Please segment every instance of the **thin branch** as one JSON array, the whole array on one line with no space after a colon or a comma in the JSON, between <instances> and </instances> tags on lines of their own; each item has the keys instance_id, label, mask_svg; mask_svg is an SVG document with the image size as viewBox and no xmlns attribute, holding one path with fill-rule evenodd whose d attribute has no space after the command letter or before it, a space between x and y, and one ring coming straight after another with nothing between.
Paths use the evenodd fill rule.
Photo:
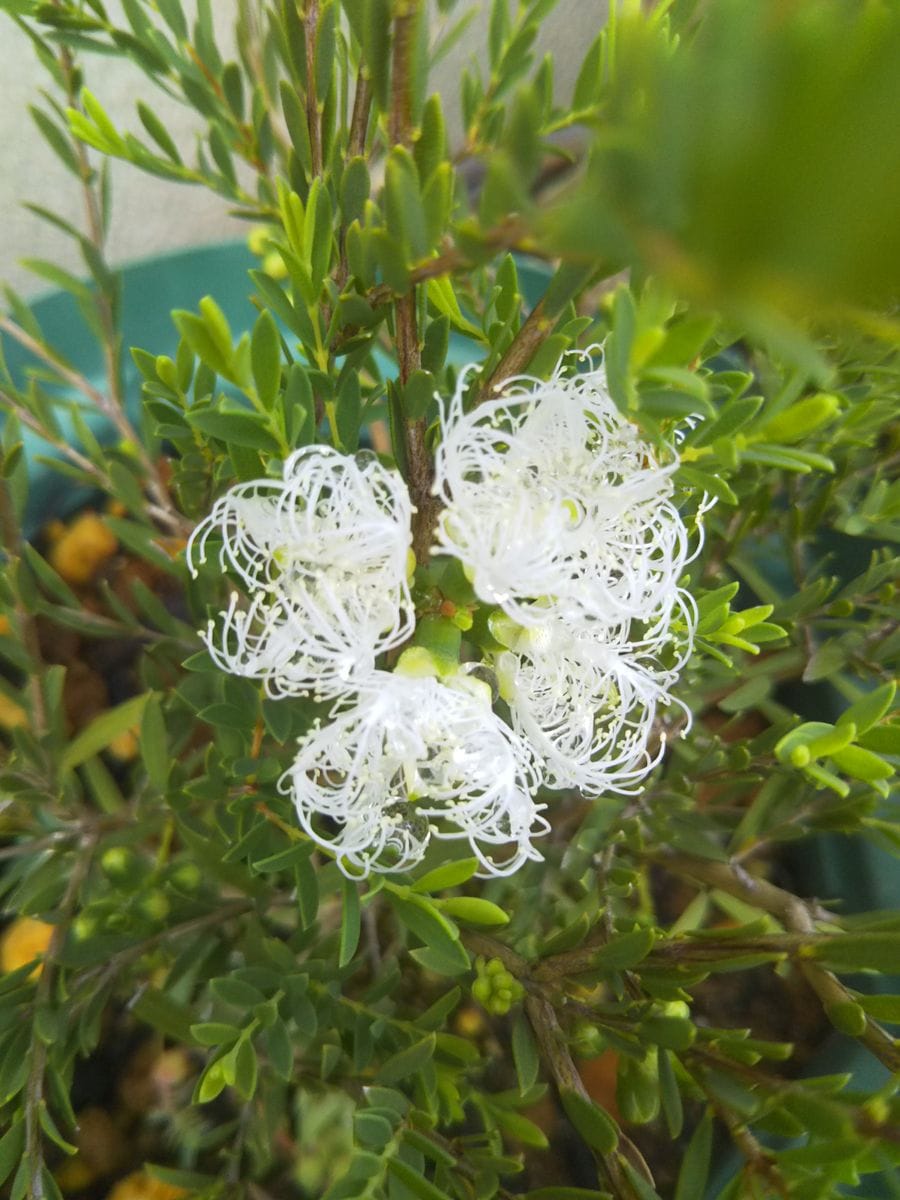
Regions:
<instances>
[{"instance_id":1,"label":"thin branch","mask_svg":"<svg viewBox=\"0 0 900 1200\"><path fill-rule=\"evenodd\" d=\"M797 948L823 936L816 928L816 921L838 924L838 917L814 902L807 902L763 880L756 879L740 868L724 863L693 858L689 856L664 854L653 857L660 865L676 874L724 891L776 917L784 925ZM825 1008L854 1002L854 997L832 972L799 954L795 959L802 974ZM866 1015L866 1026L859 1039L892 1073L900 1072L900 1049L893 1038L876 1022ZM789 948L787 940L783 938L785 949Z\"/></svg>"},{"instance_id":2,"label":"thin branch","mask_svg":"<svg viewBox=\"0 0 900 1200\"><path fill-rule=\"evenodd\" d=\"M543 1058L560 1092L576 1094L588 1104L593 1104L572 1058L553 1005L543 996L532 993L525 998L525 1010L533 1029ZM654 1187L652 1175L636 1146L620 1131L617 1150L607 1156L593 1150L596 1163L605 1183L618 1200L633 1200L636 1196L635 1190L622 1169L622 1158L626 1159Z\"/></svg>"},{"instance_id":3,"label":"thin branch","mask_svg":"<svg viewBox=\"0 0 900 1200\"><path fill-rule=\"evenodd\" d=\"M545 315L543 299L533 309L520 328L506 352L488 379L483 385L478 396L477 403L493 398L506 380L524 369L553 327L554 320Z\"/></svg>"},{"instance_id":4,"label":"thin branch","mask_svg":"<svg viewBox=\"0 0 900 1200\"><path fill-rule=\"evenodd\" d=\"M810 931L813 920L834 923L839 923L837 917L815 901L804 902L791 893L749 873L737 865L673 853L662 853L650 856L651 860L673 874L718 889L768 913L788 926L798 906L806 909L810 917Z\"/></svg>"},{"instance_id":5,"label":"thin branch","mask_svg":"<svg viewBox=\"0 0 900 1200\"><path fill-rule=\"evenodd\" d=\"M416 22L419 17L420 0L399 0L395 8L396 14L393 29L393 46L391 92L391 103L389 115L389 139L395 145L407 146L411 143L412 123L412 98L411 75L412 42Z\"/></svg>"},{"instance_id":6,"label":"thin branch","mask_svg":"<svg viewBox=\"0 0 900 1200\"><path fill-rule=\"evenodd\" d=\"M474 264L472 257L459 247L451 245L438 254L412 267L409 273L409 281L411 286L453 273L471 270ZM528 243L526 228L519 217L509 217L482 236L482 244L496 253L519 250L524 253L535 254L535 248ZM373 308L394 300L398 294L388 284L379 284L365 293L365 298Z\"/></svg>"},{"instance_id":7,"label":"thin branch","mask_svg":"<svg viewBox=\"0 0 900 1200\"><path fill-rule=\"evenodd\" d=\"M440 507L433 493L434 465L426 444L426 423L424 419L405 420L405 434L409 489L414 508L412 548L418 562L425 562L429 556ZM412 44L416 21L420 18L420 0L406 0L397 6L393 29L392 87L389 117L389 133L392 144L408 146L412 143L412 117L411 66ZM398 360L399 384L402 388L422 364L416 313L416 285L411 283L409 291L395 300L396 341Z\"/></svg>"},{"instance_id":8,"label":"thin branch","mask_svg":"<svg viewBox=\"0 0 900 1200\"><path fill-rule=\"evenodd\" d=\"M131 444L144 473L146 489L157 509L165 515L165 525L174 530L183 530L183 521L172 502L165 482L127 416L120 364L121 345L113 297L108 289L99 286L94 300L101 330L101 342L108 392L108 397L95 388L81 375L53 356L51 352L6 318L0 319L0 326L40 358L47 362L71 385L88 397L95 406L113 425L125 442ZM99 259L104 261L105 243L102 204L99 198L95 172L89 159L86 144L72 135L69 142L77 162L89 240ZM80 87L78 67L71 52L65 45L59 52L58 60L69 106L80 109Z\"/></svg>"},{"instance_id":9,"label":"thin branch","mask_svg":"<svg viewBox=\"0 0 900 1200\"><path fill-rule=\"evenodd\" d=\"M355 157L360 156L364 153L366 144L372 95L368 78L365 72L360 68L357 79L348 140L347 157Z\"/></svg>"},{"instance_id":10,"label":"thin branch","mask_svg":"<svg viewBox=\"0 0 900 1200\"><path fill-rule=\"evenodd\" d=\"M21 405L5 391L0 388L0 400L9 411L24 425L40 436L42 440L55 449L75 466L93 479L106 490L110 485L109 477L99 467L66 441L51 432L28 410Z\"/></svg>"},{"instance_id":11,"label":"thin branch","mask_svg":"<svg viewBox=\"0 0 900 1200\"><path fill-rule=\"evenodd\" d=\"M752 1133L745 1121L723 1104L706 1088L702 1079L694 1078L703 1090L716 1115L726 1128L734 1144L745 1160L745 1170L762 1178L775 1195L786 1198L788 1194L787 1186L774 1158L758 1141Z\"/></svg>"},{"instance_id":12,"label":"thin branch","mask_svg":"<svg viewBox=\"0 0 900 1200\"><path fill-rule=\"evenodd\" d=\"M35 339L10 318L0 314L0 329L37 358L52 368L62 381L83 395L105 415L110 416L111 404L105 395L91 384L87 378L75 369L70 367L45 344Z\"/></svg>"},{"instance_id":13,"label":"thin branch","mask_svg":"<svg viewBox=\"0 0 900 1200\"><path fill-rule=\"evenodd\" d=\"M62 381L83 395L110 422L125 441L134 447L146 477L145 482L152 499L147 508L148 513L172 532L184 533L187 527L185 519L175 508L164 485L138 434L119 405L93 386L87 378L59 358L50 347L36 340L9 317L0 315L0 329L52 369ZM12 409L21 420L62 453L80 469L95 477L106 491L112 486L108 476L71 446L48 431L9 396L4 391L0 396Z\"/></svg>"},{"instance_id":14,"label":"thin branch","mask_svg":"<svg viewBox=\"0 0 900 1200\"><path fill-rule=\"evenodd\" d=\"M110 476L68 442L54 434L4 390L0 388L0 400L19 421L38 435L64 458L94 481L101 490L112 493L113 485ZM172 533L185 535L191 526L176 510L161 507L152 501L147 501L145 513Z\"/></svg>"},{"instance_id":15,"label":"thin branch","mask_svg":"<svg viewBox=\"0 0 900 1200\"><path fill-rule=\"evenodd\" d=\"M471 930L465 930L462 935L463 942L472 952L487 959L498 958L506 969L524 984L527 984L530 965L528 961L505 944L485 934L475 932Z\"/></svg>"},{"instance_id":16,"label":"thin branch","mask_svg":"<svg viewBox=\"0 0 900 1200\"><path fill-rule=\"evenodd\" d=\"M56 849L79 835L77 831L58 831L45 837L25 842L19 842L0 848L0 862L41 853L45 850L51 850Z\"/></svg>"},{"instance_id":17,"label":"thin branch","mask_svg":"<svg viewBox=\"0 0 900 1200\"><path fill-rule=\"evenodd\" d=\"M253 901L245 899L226 903L212 911L163 929L149 936L140 943L126 947L116 953L106 962L84 972L77 980L79 985L88 985L88 998L92 996L110 980L114 978L121 969L150 950L172 939L216 925L220 925L233 917L239 916L254 909L255 905Z\"/></svg>"},{"instance_id":18,"label":"thin branch","mask_svg":"<svg viewBox=\"0 0 900 1200\"><path fill-rule=\"evenodd\" d=\"M833 1006L854 1003L854 997L837 977L830 971L802 957L799 962L800 970L807 982L819 998L826 1011ZM900 1074L900 1045L884 1028L866 1014L865 1019L865 1028L858 1038L876 1058L894 1074ZM814 926L808 908L799 900L788 916L786 923L788 927L802 933L814 932Z\"/></svg>"}]
</instances>

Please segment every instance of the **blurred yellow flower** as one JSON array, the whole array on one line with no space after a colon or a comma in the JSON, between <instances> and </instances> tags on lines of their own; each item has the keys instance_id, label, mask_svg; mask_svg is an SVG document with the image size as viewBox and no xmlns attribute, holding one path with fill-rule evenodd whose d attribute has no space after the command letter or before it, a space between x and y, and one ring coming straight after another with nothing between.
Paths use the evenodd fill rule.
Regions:
<instances>
[{"instance_id":1,"label":"blurred yellow flower","mask_svg":"<svg viewBox=\"0 0 900 1200\"><path fill-rule=\"evenodd\" d=\"M31 917L19 917L6 928L0 938L0 972L11 972L44 954L48 947L55 928L51 925ZM37 965L32 973L32 979L40 975L41 966Z\"/></svg>"},{"instance_id":2,"label":"blurred yellow flower","mask_svg":"<svg viewBox=\"0 0 900 1200\"><path fill-rule=\"evenodd\" d=\"M48 556L50 563L66 582L77 585L83 585L89 582L118 549L118 541L103 519L96 513L88 511L75 518L61 534L50 549Z\"/></svg>"},{"instance_id":3,"label":"blurred yellow flower","mask_svg":"<svg viewBox=\"0 0 900 1200\"><path fill-rule=\"evenodd\" d=\"M176 1200L188 1194L187 1190L164 1182L142 1171L138 1171L127 1176L118 1182L108 1194L107 1200Z\"/></svg>"}]
</instances>

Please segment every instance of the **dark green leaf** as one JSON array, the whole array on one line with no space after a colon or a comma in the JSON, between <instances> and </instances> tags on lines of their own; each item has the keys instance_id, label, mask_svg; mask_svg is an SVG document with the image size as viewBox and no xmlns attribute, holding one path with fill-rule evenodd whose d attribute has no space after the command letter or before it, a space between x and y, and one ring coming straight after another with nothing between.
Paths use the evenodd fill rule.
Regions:
<instances>
[{"instance_id":1,"label":"dark green leaf","mask_svg":"<svg viewBox=\"0 0 900 1200\"><path fill-rule=\"evenodd\" d=\"M356 951L360 934L360 909L359 894L357 884L351 880L342 880L342 907L339 956L338 964L341 968L347 965L352 959Z\"/></svg>"},{"instance_id":2,"label":"dark green leaf","mask_svg":"<svg viewBox=\"0 0 900 1200\"><path fill-rule=\"evenodd\" d=\"M278 329L270 312L265 308L260 314L254 326L251 339L251 361L252 371L258 397L262 404L269 410L273 407L278 395L281 372L281 348Z\"/></svg>"},{"instance_id":3,"label":"dark green leaf","mask_svg":"<svg viewBox=\"0 0 900 1200\"><path fill-rule=\"evenodd\" d=\"M615 1150L619 1138L618 1129L612 1118L602 1109L585 1096L569 1089L560 1089L560 1098L566 1113L576 1130L589 1146L604 1155L609 1155Z\"/></svg>"},{"instance_id":4,"label":"dark green leaf","mask_svg":"<svg viewBox=\"0 0 900 1200\"><path fill-rule=\"evenodd\" d=\"M516 1070L520 1094L524 1095L532 1088L538 1079L540 1064L538 1049L530 1024L524 1014L519 1012L514 1019L511 1039L513 1058Z\"/></svg>"},{"instance_id":5,"label":"dark green leaf","mask_svg":"<svg viewBox=\"0 0 900 1200\"><path fill-rule=\"evenodd\" d=\"M712 1147L712 1118L707 1110L697 1127L686 1150L677 1182L674 1200L704 1200L711 1159Z\"/></svg>"},{"instance_id":6,"label":"dark green leaf","mask_svg":"<svg viewBox=\"0 0 900 1200\"><path fill-rule=\"evenodd\" d=\"M389 1085L410 1077L420 1071L433 1057L436 1045L435 1034L430 1034L424 1038L403 1049L386 1060L377 1072L376 1078L379 1083Z\"/></svg>"},{"instance_id":7,"label":"dark green leaf","mask_svg":"<svg viewBox=\"0 0 900 1200\"><path fill-rule=\"evenodd\" d=\"M448 1194L437 1187L426 1179L413 1168L399 1158L393 1157L388 1160L387 1167L389 1174L400 1180L407 1189L420 1200L451 1200Z\"/></svg>"}]
</instances>

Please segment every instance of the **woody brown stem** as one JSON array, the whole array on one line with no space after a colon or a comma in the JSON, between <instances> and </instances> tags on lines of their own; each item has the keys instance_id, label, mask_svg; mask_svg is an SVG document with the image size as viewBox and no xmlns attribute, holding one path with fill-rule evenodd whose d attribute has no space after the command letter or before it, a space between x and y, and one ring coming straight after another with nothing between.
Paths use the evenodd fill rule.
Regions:
<instances>
[{"instance_id":1,"label":"woody brown stem","mask_svg":"<svg viewBox=\"0 0 900 1200\"><path fill-rule=\"evenodd\" d=\"M483 385L478 396L477 402L488 400L496 394L507 379L520 372L525 368L552 328L554 320L546 316L543 299L534 308L520 328L514 339L487 381Z\"/></svg>"},{"instance_id":2,"label":"woody brown stem","mask_svg":"<svg viewBox=\"0 0 900 1200\"><path fill-rule=\"evenodd\" d=\"M429 555L440 507L432 492L434 477L433 461L426 445L426 424L424 419L405 420L404 434L410 495L415 509L412 528L412 548L418 562L424 562ZM393 30L392 88L388 133L393 144L409 147L412 142L411 52L415 23L420 17L420 0L407 0L397 6ZM408 292L394 302L398 364L398 385L402 389L421 365L421 351L418 334L415 285L411 284Z\"/></svg>"},{"instance_id":3,"label":"woody brown stem","mask_svg":"<svg viewBox=\"0 0 900 1200\"><path fill-rule=\"evenodd\" d=\"M691 880L717 888L776 917L785 927L789 937L810 940L821 936L815 925L815 921L839 922L836 917L814 902L807 902L763 880L756 879L732 864L693 858L687 855L665 854L655 858L664 868ZM800 971L827 1011L830 1007L854 1002L853 996L831 971L802 956L797 959ZM900 1050L892 1037L878 1023L867 1016L865 1027L858 1039L893 1073L900 1071Z\"/></svg>"}]
</instances>

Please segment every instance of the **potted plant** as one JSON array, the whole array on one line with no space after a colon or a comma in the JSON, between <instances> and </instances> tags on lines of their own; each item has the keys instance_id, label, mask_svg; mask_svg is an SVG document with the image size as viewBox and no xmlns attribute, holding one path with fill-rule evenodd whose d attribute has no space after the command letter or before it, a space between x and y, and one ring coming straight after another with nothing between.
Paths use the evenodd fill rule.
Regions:
<instances>
[{"instance_id":1,"label":"potted plant","mask_svg":"<svg viewBox=\"0 0 900 1200\"><path fill-rule=\"evenodd\" d=\"M829 1197L889 1186L898 1146L898 922L889 888L899 829L891 805L900 730L895 719L897 480L896 172L890 170L900 20L875 5L616 5L587 48L572 96L554 97L552 64L532 52L550 3L491 4L486 65L461 72L464 143L450 148L428 74L466 22L445 0L239 2L235 59L223 59L204 0L190 21L179 0L129 0L121 21L100 2L0 0L32 41L52 83L35 120L84 193L86 232L65 208L45 214L80 246L88 282L48 267L96 345L51 335L52 311L10 295L2 330L2 737L0 1055L0 1174L11 1198L91 1194L354 1198ZM209 186L255 227L218 300L195 258L183 293L150 313L151 281L178 262L116 273L105 260L105 161L113 156L177 184ZM104 110L86 84L95 53L124 55L209 123L194 158L176 144L146 98L128 129ZM880 857L865 898L854 874ZM583 156L558 135L579 126Z\"/></svg>"}]
</instances>

